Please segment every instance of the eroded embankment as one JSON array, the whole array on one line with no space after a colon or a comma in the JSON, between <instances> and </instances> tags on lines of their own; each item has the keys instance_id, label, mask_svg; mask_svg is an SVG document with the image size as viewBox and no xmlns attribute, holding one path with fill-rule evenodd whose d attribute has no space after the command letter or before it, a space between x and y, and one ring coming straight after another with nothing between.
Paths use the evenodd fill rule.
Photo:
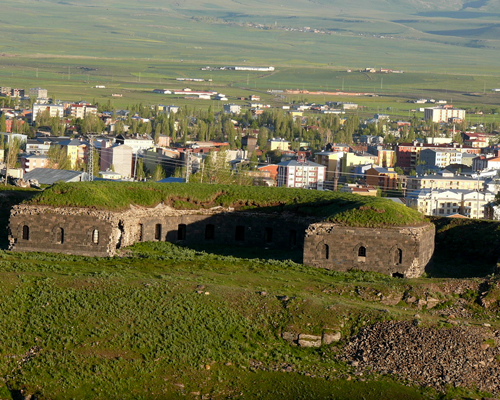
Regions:
<instances>
[{"instance_id":1,"label":"eroded embankment","mask_svg":"<svg viewBox=\"0 0 500 400\"><path fill-rule=\"evenodd\" d=\"M500 342L500 331L492 331L489 327L475 326L444 328L439 329L419 326L418 320L412 321L391 321L379 323L362 329L357 335L351 338L343 350L341 358L348 362L360 372L367 371L396 375L405 380L424 386L430 386L440 389L445 389L447 385L473 388L494 393L500 393L500 350L497 346Z\"/></svg>"}]
</instances>

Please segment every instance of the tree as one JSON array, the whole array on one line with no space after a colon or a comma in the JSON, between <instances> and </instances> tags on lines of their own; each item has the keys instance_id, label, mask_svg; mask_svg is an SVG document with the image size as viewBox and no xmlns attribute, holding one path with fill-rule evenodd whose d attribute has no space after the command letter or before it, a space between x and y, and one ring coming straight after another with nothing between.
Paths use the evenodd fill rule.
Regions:
<instances>
[{"instance_id":1,"label":"tree","mask_svg":"<svg viewBox=\"0 0 500 400\"><path fill-rule=\"evenodd\" d=\"M6 162L7 164L7 168L14 168L17 162L17 160L21 146L21 141L20 139L16 137L12 137L9 143L8 142L7 154L7 158Z\"/></svg>"},{"instance_id":2,"label":"tree","mask_svg":"<svg viewBox=\"0 0 500 400\"><path fill-rule=\"evenodd\" d=\"M155 182L165 178L165 172L163 168L160 164L157 164L153 173L152 180L155 181Z\"/></svg>"},{"instance_id":3,"label":"tree","mask_svg":"<svg viewBox=\"0 0 500 400\"><path fill-rule=\"evenodd\" d=\"M137 163L136 178L138 180L145 180L146 176L144 168L144 162L142 158L140 158Z\"/></svg>"},{"instance_id":4,"label":"tree","mask_svg":"<svg viewBox=\"0 0 500 400\"><path fill-rule=\"evenodd\" d=\"M51 145L48 152L49 166L50 168L57 169L66 170L71 168L71 161L68 156L64 147L57 145Z\"/></svg>"},{"instance_id":5,"label":"tree","mask_svg":"<svg viewBox=\"0 0 500 400\"><path fill-rule=\"evenodd\" d=\"M0 132L5 132L7 131L6 122L6 118L4 113L2 113L2 115L0 117Z\"/></svg>"}]
</instances>

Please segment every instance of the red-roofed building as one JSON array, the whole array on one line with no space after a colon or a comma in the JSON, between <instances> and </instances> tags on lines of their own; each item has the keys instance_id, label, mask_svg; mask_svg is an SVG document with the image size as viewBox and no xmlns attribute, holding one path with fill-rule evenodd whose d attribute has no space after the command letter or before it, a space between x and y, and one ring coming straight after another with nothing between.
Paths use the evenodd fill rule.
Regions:
<instances>
[{"instance_id":1,"label":"red-roofed building","mask_svg":"<svg viewBox=\"0 0 500 400\"><path fill-rule=\"evenodd\" d=\"M270 178L276 180L276 178L278 174L278 165L276 164L271 164L269 165L268 165L261 167L258 168L259 171L265 171L270 173Z\"/></svg>"}]
</instances>

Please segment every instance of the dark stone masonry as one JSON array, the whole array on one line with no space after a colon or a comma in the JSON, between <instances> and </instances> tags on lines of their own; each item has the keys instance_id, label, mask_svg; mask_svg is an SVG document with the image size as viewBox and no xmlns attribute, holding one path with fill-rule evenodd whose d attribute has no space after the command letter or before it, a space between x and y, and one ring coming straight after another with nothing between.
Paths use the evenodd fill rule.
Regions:
<instances>
[{"instance_id":1,"label":"dark stone masonry","mask_svg":"<svg viewBox=\"0 0 500 400\"><path fill-rule=\"evenodd\" d=\"M389 274L394 276L417 277L423 273L432 256L434 248L434 226L430 224L418 227L396 227L380 229L345 227L291 214L266 214L255 212L240 212L220 207L207 210L178 210L162 205L150 209L135 207L123 212L93 210L86 208L62 208L43 206L19 205L12 208L9 227L10 249L14 251L39 251L91 256L114 256L118 249L143 241L166 241L178 244L208 243L288 249L304 248L304 264L316 267L344 271L352 268Z\"/></svg>"}]
</instances>

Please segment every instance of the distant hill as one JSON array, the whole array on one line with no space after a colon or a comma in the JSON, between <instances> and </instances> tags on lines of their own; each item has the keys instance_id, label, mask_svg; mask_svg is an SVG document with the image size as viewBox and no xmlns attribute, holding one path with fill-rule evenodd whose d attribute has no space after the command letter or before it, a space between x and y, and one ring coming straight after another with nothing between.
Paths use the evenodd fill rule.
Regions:
<instances>
[{"instance_id":1,"label":"distant hill","mask_svg":"<svg viewBox=\"0 0 500 400\"><path fill-rule=\"evenodd\" d=\"M439 2L427 0L382 0L378 1L356 0L348 2L336 0L303 0L275 1L251 0L243 2L226 0L153 0L135 1L89 0L84 2L73 0L26 0L3 4L0 16L1 54L12 55L46 55L62 57L93 57L135 59L187 60L203 63L244 63L278 65L309 65L314 64L352 66L389 65L393 68L408 69L414 66L432 64L436 58L423 59L421 55L446 54L447 64L471 66L463 58L463 48L476 48L469 56L475 59L487 57L493 65L500 62L500 55L484 53L482 49L500 49L500 40L497 32L500 21L500 0L480 0L474 1L444 0ZM486 45L470 41L487 40Z\"/></svg>"}]
</instances>

